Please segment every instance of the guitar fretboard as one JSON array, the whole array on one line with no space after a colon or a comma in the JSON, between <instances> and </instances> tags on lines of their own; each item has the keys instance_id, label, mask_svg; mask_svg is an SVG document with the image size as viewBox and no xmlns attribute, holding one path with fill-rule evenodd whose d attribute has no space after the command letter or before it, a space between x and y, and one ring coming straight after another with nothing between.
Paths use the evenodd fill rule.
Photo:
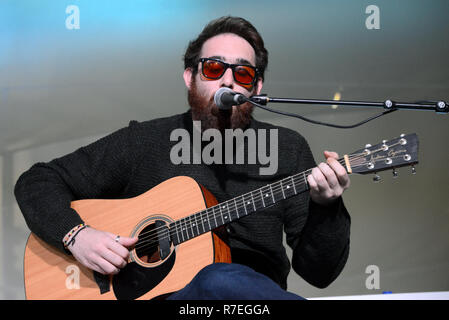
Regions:
<instances>
[{"instance_id":1,"label":"guitar fretboard","mask_svg":"<svg viewBox=\"0 0 449 320\"><path fill-rule=\"evenodd\" d=\"M174 245L179 244L231 222L253 213L271 206L282 200L289 198L308 190L307 175L307 171L291 176L276 182L234 198L173 222L169 225L170 231L170 237Z\"/></svg>"}]
</instances>

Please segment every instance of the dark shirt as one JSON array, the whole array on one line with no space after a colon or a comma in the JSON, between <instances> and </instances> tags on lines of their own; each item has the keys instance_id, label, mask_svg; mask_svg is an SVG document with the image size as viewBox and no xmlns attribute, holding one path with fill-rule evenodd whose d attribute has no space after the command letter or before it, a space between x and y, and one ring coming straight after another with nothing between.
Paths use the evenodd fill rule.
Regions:
<instances>
[{"instance_id":1,"label":"dark shirt","mask_svg":"<svg viewBox=\"0 0 449 320\"><path fill-rule=\"evenodd\" d=\"M313 156L305 139L296 131L251 119L249 127L255 129L266 129L268 138L270 129L278 129L278 171L271 175L261 175L259 169L268 165L247 164L245 153L245 164L217 164L173 164L170 158L170 151L179 141L170 141L170 134L174 129L184 128L192 135L192 119L189 111L184 114L142 122L132 121L128 126L74 152L46 163L37 163L19 177L15 189L15 195L30 230L49 244L63 250L62 238L74 227L84 221L70 206L71 201L82 199L130 198L141 194L173 176L190 176L212 193L219 203L316 166ZM341 198L327 208L311 201L307 191L250 215L229 224L226 228L233 262L244 264L270 277L283 288L287 288L287 277L291 266L305 280L316 287L325 288L341 273L349 255L350 218ZM293 250L292 262L288 258L283 243L283 231L286 235L286 241Z\"/></svg>"}]
</instances>

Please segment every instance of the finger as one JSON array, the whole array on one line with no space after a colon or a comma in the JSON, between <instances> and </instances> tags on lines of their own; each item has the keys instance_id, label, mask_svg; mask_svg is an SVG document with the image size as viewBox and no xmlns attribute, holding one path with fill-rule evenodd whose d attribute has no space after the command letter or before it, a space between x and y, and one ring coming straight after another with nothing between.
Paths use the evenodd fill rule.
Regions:
<instances>
[{"instance_id":1,"label":"finger","mask_svg":"<svg viewBox=\"0 0 449 320\"><path fill-rule=\"evenodd\" d=\"M127 259L129 255L129 249L127 248L129 244L134 245L136 241L137 242L138 238L137 237L133 238L124 237L112 234L113 233L108 233L109 237L114 240L107 243L107 247L113 251L124 259Z\"/></svg>"},{"instance_id":2,"label":"finger","mask_svg":"<svg viewBox=\"0 0 449 320\"><path fill-rule=\"evenodd\" d=\"M317 191L321 192L322 191L323 191L328 187L326 179L321 171L318 167L316 167L312 169L312 174L313 178L316 183L317 187Z\"/></svg>"},{"instance_id":3,"label":"finger","mask_svg":"<svg viewBox=\"0 0 449 320\"><path fill-rule=\"evenodd\" d=\"M97 264L91 263L85 263L84 265L88 268L99 273L104 274L105 274L105 271L100 268Z\"/></svg>"},{"instance_id":4,"label":"finger","mask_svg":"<svg viewBox=\"0 0 449 320\"><path fill-rule=\"evenodd\" d=\"M84 263L85 266L92 270L100 273L104 275L109 274L107 270L102 266L106 266L106 263L101 262L101 260L105 260L99 256L96 255L94 258L91 258Z\"/></svg>"},{"instance_id":5,"label":"finger","mask_svg":"<svg viewBox=\"0 0 449 320\"><path fill-rule=\"evenodd\" d=\"M133 247L136 243L137 243L138 239L137 237L129 238L131 237L120 237L119 242L122 246L129 248Z\"/></svg>"},{"instance_id":6,"label":"finger","mask_svg":"<svg viewBox=\"0 0 449 320\"><path fill-rule=\"evenodd\" d=\"M114 252L114 251L106 249L106 250L103 251L101 255L103 259L104 259L108 262L114 266L118 268L122 268L126 266L126 262L124 258Z\"/></svg>"},{"instance_id":7,"label":"finger","mask_svg":"<svg viewBox=\"0 0 449 320\"><path fill-rule=\"evenodd\" d=\"M120 257L125 260L127 260L129 256L129 250L125 247L120 244L120 243L113 241L112 243L112 241L107 244L107 248L111 250L111 252L112 252Z\"/></svg>"},{"instance_id":8,"label":"finger","mask_svg":"<svg viewBox=\"0 0 449 320\"><path fill-rule=\"evenodd\" d=\"M311 174L307 176L307 180L309 188L310 191L313 192L319 192L319 191L317 183L314 178L312 174Z\"/></svg>"},{"instance_id":9,"label":"finger","mask_svg":"<svg viewBox=\"0 0 449 320\"><path fill-rule=\"evenodd\" d=\"M349 187L350 180L349 182L349 177L346 170L339 161L336 160L330 157L327 161L328 165L331 167L335 174L338 180L340 185L345 188Z\"/></svg>"},{"instance_id":10,"label":"finger","mask_svg":"<svg viewBox=\"0 0 449 320\"><path fill-rule=\"evenodd\" d=\"M324 151L324 155L326 159L331 158L329 157L333 158L338 159L339 157L338 153L330 151L326 151L328 150Z\"/></svg>"},{"instance_id":11,"label":"finger","mask_svg":"<svg viewBox=\"0 0 449 320\"><path fill-rule=\"evenodd\" d=\"M100 258L95 262L99 269L103 271L99 273L106 274L115 274L119 273L120 269L105 259L104 258Z\"/></svg>"},{"instance_id":12,"label":"finger","mask_svg":"<svg viewBox=\"0 0 449 320\"><path fill-rule=\"evenodd\" d=\"M318 167L325 178L327 183L327 185L330 189L334 189L335 187L339 186L339 182L336 175L334 171L329 165L324 163L320 163L318 166Z\"/></svg>"},{"instance_id":13,"label":"finger","mask_svg":"<svg viewBox=\"0 0 449 320\"><path fill-rule=\"evenodd\" d=\"M79 257L79 256L74 254L75 258L83 265L88 268L92 270L103 274L105 272L99 266L90 259L89 259L85 257Z\"/></svg>"}]
</instances>

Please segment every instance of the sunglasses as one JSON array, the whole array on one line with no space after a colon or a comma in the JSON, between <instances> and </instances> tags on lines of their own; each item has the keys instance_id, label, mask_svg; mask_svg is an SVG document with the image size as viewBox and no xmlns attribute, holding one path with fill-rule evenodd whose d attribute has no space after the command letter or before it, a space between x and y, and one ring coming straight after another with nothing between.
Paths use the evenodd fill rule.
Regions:
<instances>
[{"instance_id":1,"label":"sunglasses","mask_svg":"<svg viewBox=\"0 0 449 320\"><path fill-rule=\"evenodd\" d=\"M217 59L209 58L202 58L199 60L202 64L202 74L205 78L209 79L216 80L220 79L224 74L228 68L232 69L233 76L235 81L240 84L245 85L253 85L256 80L258 69L250 65L236 64L229 64Z\"/></svg>"}]
</instances>

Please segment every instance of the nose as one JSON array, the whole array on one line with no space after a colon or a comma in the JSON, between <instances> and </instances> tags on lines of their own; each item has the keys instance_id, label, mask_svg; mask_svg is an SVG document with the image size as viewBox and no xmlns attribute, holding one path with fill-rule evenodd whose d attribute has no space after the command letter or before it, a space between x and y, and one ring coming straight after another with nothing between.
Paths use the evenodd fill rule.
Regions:
<instances>
[{"instance_id":1,"label":"nose","mask_svg":"<svg viewBox=\"0 0 449 320\"><path fill-rule=\"evenodd\" d=\"M222 81L221 86L226 87L233 89L234 84L234 80L231 67L230 69L229 67L225 72L221 79Z\"/></svg>"}]
</instances>

